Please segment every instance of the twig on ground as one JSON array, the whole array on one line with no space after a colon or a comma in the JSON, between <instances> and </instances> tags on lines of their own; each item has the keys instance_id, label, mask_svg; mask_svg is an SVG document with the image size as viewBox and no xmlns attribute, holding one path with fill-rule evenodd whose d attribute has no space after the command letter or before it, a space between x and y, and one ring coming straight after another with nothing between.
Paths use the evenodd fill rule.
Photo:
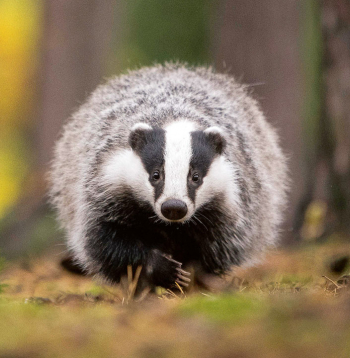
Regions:
<instances>
[{"instance_id":1,"label":"twig on ground","mask_svg":"<svg viewBox=\"0 0 350 358\"><path fill-rule=\"evenodd\" d=\"M336 282L324 275L322 275L322 277L334 284L337 289L341 288L340 287Z\"/></svg>"}]
</instances>

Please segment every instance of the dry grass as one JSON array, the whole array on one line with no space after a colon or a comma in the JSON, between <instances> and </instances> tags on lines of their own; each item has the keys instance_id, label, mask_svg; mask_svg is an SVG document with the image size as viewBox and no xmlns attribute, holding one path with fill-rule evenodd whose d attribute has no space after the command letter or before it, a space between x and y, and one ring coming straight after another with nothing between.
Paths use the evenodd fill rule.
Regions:
<instances>
[{"instance_id":1,"label":"dry grass","mask_svg":"<svg viewBox=\"0 0 350 358\"><path fill-rule=\"evenodd\" d=\"M334 240L324 244L303 246L293 250L283 250L272 252L261 266L245 270L237 269L232 277L228 277L228 286L225 292L217 293L194 290L187 292L160 291L158 295L145 294L137 303L133 298L138 271L126 281L125 288L100 286L90 279L69 274L61 270L58 257L50 254L45 257L9 263L0 276L0 283L6 285L0 294L0 357L232 357L350 357L350 297L346 278L341 281L329 271L329 263L339 255L350 255L349 242Z\"/></svg>"}]
</instances>

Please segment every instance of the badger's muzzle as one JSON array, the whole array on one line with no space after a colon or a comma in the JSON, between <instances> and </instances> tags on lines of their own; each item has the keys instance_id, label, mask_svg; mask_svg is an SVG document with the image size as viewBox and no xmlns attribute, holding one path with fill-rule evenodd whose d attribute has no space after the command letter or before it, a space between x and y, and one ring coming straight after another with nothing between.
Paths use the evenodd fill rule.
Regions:
<instances>
[{"instance_id":1,"label":"badger's muzzle","mask_svg":"<svg viewBox=\"0 0 350 358\"><path fill-rule=\"evenodd\" d=\"M186 203L180 200L175 199L171 199L166 201L161 205L161 212L164 216L166 218L170 220L179 220L186 216L188 210L187 207Z\"/></svg>"}]
</instances>

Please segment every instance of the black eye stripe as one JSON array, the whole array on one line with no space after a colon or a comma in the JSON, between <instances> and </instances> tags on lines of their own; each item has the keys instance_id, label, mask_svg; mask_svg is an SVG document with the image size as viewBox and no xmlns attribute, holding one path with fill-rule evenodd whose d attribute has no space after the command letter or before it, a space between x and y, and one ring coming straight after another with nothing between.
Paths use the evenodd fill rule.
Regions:
<instances>
[{"instance_id":1,"label":"black eye stripe","mask_svg":"<svg viewBox=\"0 0 350 358\"><path fill-rule=\"evenodd\" d=\"M165 130L158 128L154 128L154 129L145 133L145 144L141 151L139 155L144 166L149 175L149 181L154 188L154 192L155 200L157 200L162 193L164 188L164 178L165 176L162 169L164 164L165 137ZM153 175L157 172L159 177Z\"/></svg>"},{"instance_id":2,"label":"black eye stripe","mask_svg":"<svg viewBox=\"0 0 350 358\"><path fill-rule=\"evenodd\" d=\"M203 182L203 179L206 175L213 160L217 154L214 147L209 143L207 138L203 131L196 131L191 133L192 155L190 165L192 169L190 179L192 179L188 181L188 194L191 200L195 202L196 191L200 186ZM193 176L198 173L198 180L193 180Z\"/></svg>"}]
</instances>

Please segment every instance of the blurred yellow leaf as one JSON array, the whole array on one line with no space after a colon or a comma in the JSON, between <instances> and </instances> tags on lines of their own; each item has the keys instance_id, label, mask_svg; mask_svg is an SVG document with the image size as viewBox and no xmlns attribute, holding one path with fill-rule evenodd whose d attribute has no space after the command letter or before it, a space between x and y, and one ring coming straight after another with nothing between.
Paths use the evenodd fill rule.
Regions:
<instances>
[{"instance_id":1,"label":"blurred yellow leaf","mask_svg":"<svg viewBox=\"0 0 350 358\"><path fill-rule=\"evenodd\" d=\"M325 219L327 211L327 203L323 201L319 200L315 200L310 203L306 211L305 215L304 222L301 232L302 237L304 240L311 241L316 239L320 237L324 233Z\"/></svg>"},{"instance_id":2,"label":"blurred yellow leaf","mask_svg":"<svg viewBox=\"0 0 350 358\"><path fill-rule=\"evenodd\" d=\"M38 57L38 44L41 31L41 13L42 1L12 0L0 0L0 123L0 218L4 215L5 211L17 200L20 193L20 189L28 166L27 161L28 156L24 144L24 129L28 127L27 118L36 92L32 85Z\"/></svg>"}]
</instances>

